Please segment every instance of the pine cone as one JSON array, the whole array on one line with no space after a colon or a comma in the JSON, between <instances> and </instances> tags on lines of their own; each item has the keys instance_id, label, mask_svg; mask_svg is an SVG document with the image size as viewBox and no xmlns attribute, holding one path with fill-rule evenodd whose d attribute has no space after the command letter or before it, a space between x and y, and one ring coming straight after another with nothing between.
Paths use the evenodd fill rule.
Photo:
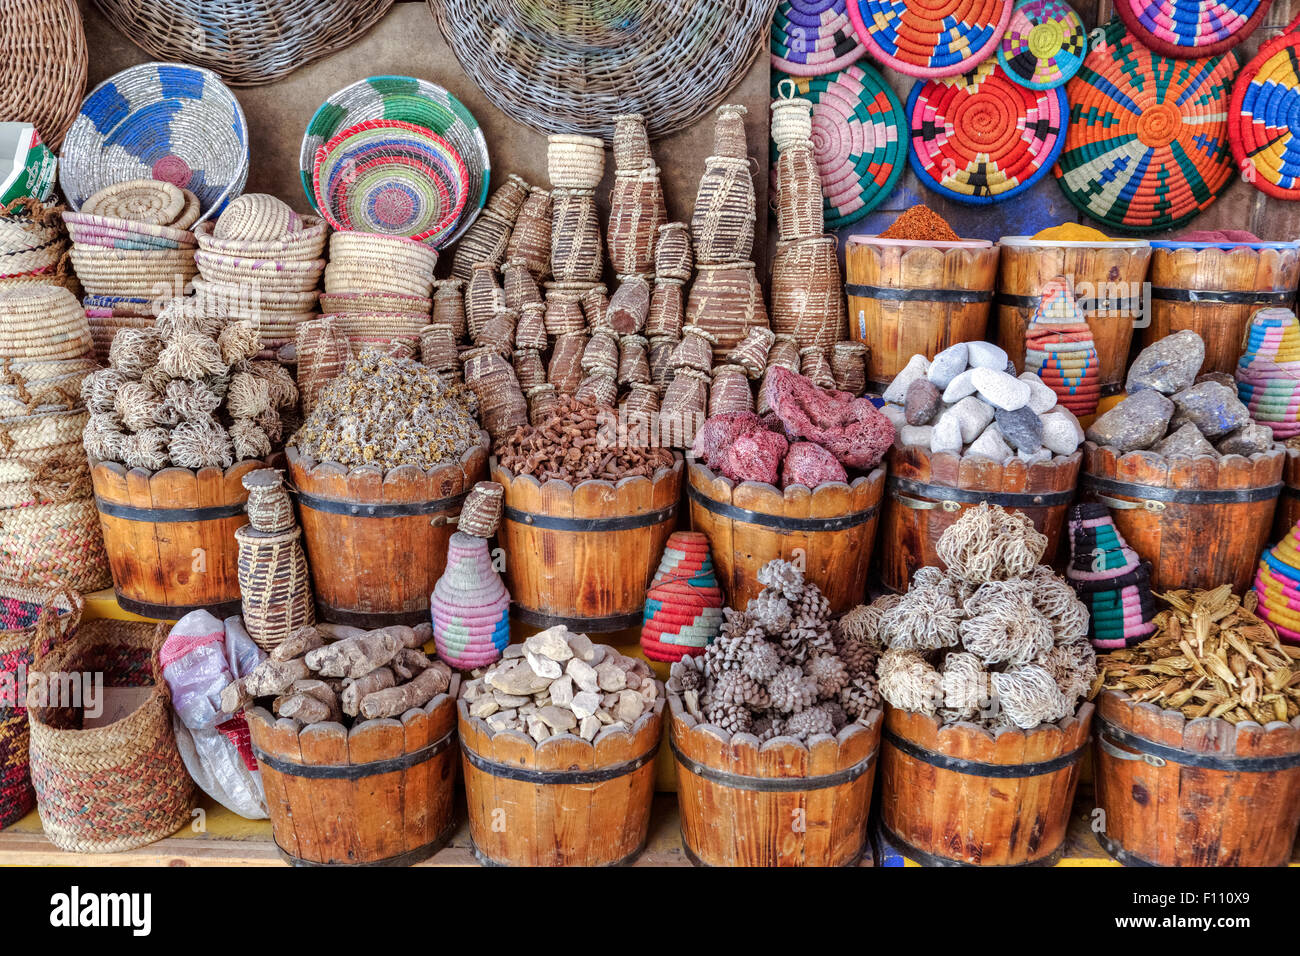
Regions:
<instances>
[{"instance_id":1,"label":"pine cone","mask_svg":"<svg viewBox=\"0 0 1300 956\"><path fill-rule=\"evenodd\" d=\"M838 646L838 654L851 677L867 674L874 676L875 669L879 654L876 648L871 645L855 640L846 640Z\"/></svg>"},{"instance_id":2,"label":"pine cone","mask_svg":"<svg viewBox=\"0 0 1300 956\"><path fill-rule=\"evenodd\" d=\"M771 706L780 713L797 713L812 705L816 698L817 691L816 682L805 676L799 667L788 666L781 669L768 683L767 689L771 699Z\"/></svg>"},{"instance_id":3,"label":"pine cone","mask_svg":"<svg viewBox=\"0 0 1300 956\"><path fill-rule=\"evenodd\" d=\"M801 711L791 716L786 725L786 733L801 740L806 741L812 736L820 734L830 734L834 732L834 722L831 712L823 706L816 706Z\"/></svg>"},{"instance_id":4,"label":"pine cone","mask_svg":"<svg viewBox=\"0 0 1300 956\"><path fill-rule=\"evenodd\" d=\"M823 623L806 621L797 619L794 626L782 637L780 642L788 660L801 666L816 652L834 653L834 644L829 627Z\"/></svg>"},{"instance_id":5,"label":"pine cone","mask_svg":"<svg viewBox=\"0 0 1300 956\"><path fill-rule=\"evenodd\" d=\"M880 704L874 676L852 678L840 692L838 700L846 715L853 720L863 718Z\"/></svg>"},{"instance_id":6,"label":"pine cone","mask_svg":"<svg viewBox=\"0 0 1300 956\"><path fill-rule=\"evenodd\" d=\"M758 582L773 592L781 595L792 602L798 600L804 589L804 576L802 571L792 563L779 559L774 559L759 569L756 575Z\"/></svg>"},{"instance_id":7,"label":"pine cone","mask_svg":"<svg viewBox=\"0 0 1300 956\"><path fill-rule=\"evenodd\" d=\"M747 604L747 613L770 637L778 637L788 630L793 618L793 612L789 602L780 594L764 592Z\"/></svg>"},{"instance_id":8,"label":"pine cone","mask_svg":"<svg viewBox=\"0 0 1300 956\"><path fill-rule=\"evenodd\" d=\"M717 678L710 690L710 701L717 700L728 703L744 705L754 710L764 710L770 705L770 698L764 686L738 669L732 669L724 672Z\"/></svg>"},{"instance_id":9,"label":"pine cone","mask_svg":"<svg viewBox=\"0 0 1300 956\"><path fill-rule=\"evenodd\" d=\"M833 700L825 702L819 706L826 710L831 716L832 720L833 732L838 733L848 722L847 714L842 706L838 701Z\"/></svg>"},{"instance_id":10,"label":"pine cone","mask_svg":"<svg viewBox=\"0 0 1300 956\"><path fill-rule=\"evenodd\" d=\"M724 702L714 699L705 707L705 719L707 723L717 726L725 732L732 734L748 732L752 728L753 719L749 710L743 705Z\"/></svg>"},{"instance_id":11,"label":"pine cone","mask_svg":"<svg viewBox=\"0 0 1300 956\"><path fill-rule=\"evenodd\" d=\"M818 652L811 655L804 667L805 674L817 683L819 698L830 698L836 696L848 680L848 671L841 659L832 653Z\"/></svg>"},{"instance_id":12,"label":"pine cone","mask_svg":"<svg viewBox=\"0 0 1300 956\"><path fill-rule=\"evenodd\" d=\"M681 692L701 689L704 684L704 676L701 662L697 656L688 655L671 665L668 689Z\"/></svg>"},{"instance_id":13,"label":"pine cone","mask_svg":"<svg viewBox=\"0 0 1300 956\"><path fill-rule=\"evenodd\" d=\"M739 668L751 651L755 642L753 622L747 613L724 608L724 622L717 637L705 648L704 659L706 673L715 677L724 671Z\"/></svg>"},{"instance_id":14,"label":"pine cone","mask_svg":"<svg viewBox=\"0 0 1300 956\"><path fill-rule=\"evenodd\" d=\"M801 619L818 622L820 624L828 622L830 615L830 607L828 601L818 588L812 585L805 587L801 595L793 607L796 626Z\"/></svg>"},{"instance_id":15,"label":"pine cone","mask_svg":"<svg viewBox=\"0 0 1300 956\"><path fill-rule=\"evenodd\" d=\"M785 724L779 717L769 716L754 718L750 732L758 738L761 743L781 735L785 732Z\"/></svg>"},{"instance_id":16,"label":"pine cone","mask_svg":"<svg viewBox=\"0 0 1300 956\"><path fill-rule=\"evenodd\" d=\"M771 679L780 669L782 665L781 656L777 647L763 640L753 647L741 667L742 672L747 676L764 683Z\"/></svg>"}]
</instances>

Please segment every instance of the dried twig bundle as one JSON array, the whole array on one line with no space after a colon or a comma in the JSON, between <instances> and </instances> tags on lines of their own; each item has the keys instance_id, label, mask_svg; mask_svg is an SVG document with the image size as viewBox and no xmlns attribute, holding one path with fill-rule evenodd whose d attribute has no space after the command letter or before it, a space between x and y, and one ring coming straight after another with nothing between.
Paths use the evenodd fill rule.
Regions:
<instances>
[{"instance_id":1,"label":"dried twig bundle","mask_svg":"<svg viewBox=\"0 0 1300 956\"><path fill-rule=\"evenodd\" d=\"M95 413L90 416L83 433L83 445L91 461L120 461L124 452L126 435L120 427L120 421L114 413Z\"/></svg>"},{"instance_id":2,"label":"dried twig bundle","mask_svg":"<svg viewBox=\"0 0 1300 956\"><path fill-rule=\"evenodd\" d=\"M114 404L114 411L127 430L134 432L155 427L158 423L156 417L163 400L150 388L142 383L129 381L122 384L117 391Z\"/></svg>"},{"instance_id":3,"label":"dried twig bundle","mask_svg":"<svg viewBox=\"0 0 1300 956\"><path fill-rule=\"evenodd\" d=\"M121 462L130 468L139 468L151 471L155 471L167 466L169 458L168 443L169 434L165 428L157 427L124 436L121 442Z\"/></svg>"},{"instance_id":4,"label":"dried twig bundle","mask_svg":"<svg viewBox=\"0 0 1300 956\"><path fill-rule=\"evenodd\" d=\"M115 334L109 352L109 364L120 373L130 379L140 379L147 370L156 365L159 356L163 349L163 340L154 329L122 328Z\"/></svg>"},{"instance_id":5,"label":"dried twig bundle","mask_svg":"<svg viewBox=\"0 0 1300 956\"><path fill-rule=\"evenodd\" d=\"M227 409L232 417L252 419L271 408L269 382L250 372L237 372L232 378L225 400Z\"/></svg>"},{"instance_id":6,"label":"dried twig bundle","mask_svg":"<svg viewBox=\"0 0 1300 956\"><path fill-rule=\"evenodd\" d=\"M221 402L221 398L204 382L177 379L168 383L165 394L165 402L175 410L181 419L191 419L215 413Z\"/></svg>"},{"instance_id":7,"label":"dried twig bundle","mask_svg":"<svg viewBox=\"0 0 1300 956\"><path fill-rule=\"evenodd\" d=\"M82 380L81 397L88 410L93 414L105 414L115 411L116 395L118 389L130 379L116 368L99 369L89 374Z\"/></svg>"},{"instance_id":8,"label":"dried twig bundle","mask_svg":"<svg viewBox=\"0 0 1300 956\"><path fill-rule=\"evenodd\" d=\"M272 448L272 442L263 429L251 418L236 418L230 426L228 432L231 440L235 460L260 459L270 455Z\"/></svg>"}]
</instances>

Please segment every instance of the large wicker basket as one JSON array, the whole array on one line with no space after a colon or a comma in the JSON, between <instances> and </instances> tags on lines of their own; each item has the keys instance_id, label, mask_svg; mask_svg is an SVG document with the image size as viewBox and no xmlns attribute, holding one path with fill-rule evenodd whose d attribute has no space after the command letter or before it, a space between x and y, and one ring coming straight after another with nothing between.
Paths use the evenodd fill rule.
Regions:
<instances>
[{"instance_id":1,"label":"large wicker basket","mask_svg":"<svg viewBox=\"0 0 1300 956\"><path fill-rule=\"evenodd\" d=\"M87 81L87 44L82 20L76 0L6 0L0 7L0 60L4 65L4 82L0 84L0 117L7 121L32 122L46 144L57 150L78 111Z\"/></svg>"}]
</instances>

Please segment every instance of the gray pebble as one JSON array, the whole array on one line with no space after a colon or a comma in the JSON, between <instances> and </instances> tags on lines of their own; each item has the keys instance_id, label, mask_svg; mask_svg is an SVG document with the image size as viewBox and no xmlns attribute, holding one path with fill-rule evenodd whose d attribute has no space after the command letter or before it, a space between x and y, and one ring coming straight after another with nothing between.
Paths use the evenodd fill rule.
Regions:
<instances>
[{"instance_id":1,"label":"gray pebble","mask_svg":"<svg viewBox=\"0 0 1300 956\"><path fill-rule=\"evenodd\" d=\"M1205 438L1212 440L1222 437L1248 424L1251 420L1248 408L1239 400L1236 390L1214 381L1205 381L1175 393L1172 397L1177 409L1171 424L1175 428L1186 422L1194 424Z\"/></svg>"},{"instance_id":2,"label":"gray pebble","mask_svg":"<svg viewBox=\"0 0 1300 956\"><path fill-rule=\"evenodd\" d=\"M996 410L996 420L1002 436L1016 450L1031 453L1038 451L1042 447L1043 427L1039 416L1026 406L1012 411L1000 409Z\"/></svg>"},{"instance_id":3,"label":"gray pebble","mask_svg":"<svg viewBox=\"0 0 1300 956\"><path fill-rule=\"evenodd\" d=\"M1147 388L1134 393L1097 418L1086 433L1087 438L1102 446L1112 446L1121 454L1136 450L1149 448L1163 437L1175 409L1174 403L1157 390Z\"/></svg>"},{"instance_id":4,"label":"gray pebble","mask_svg":"<svg viewBox=\"0 0 1300 956\"><path fill-rule=\"evenodd\" d=\"M1154 445L1152 451L1166 457L1194 457L1205 455L1218 458L1218 452L1205 438L1193 423L1188 422Z\"/></svg>"},{"instance_id":5,"label":"gray pebble","mask_svg":"<svg viewBox=\"0 0 1300 956\"><path fill-rule=\"evenodd\" d=\"M1191 330L1183 330L1164 337L1141 351L1130 367L1126 381L1126 390L1130 395L1142 390L1151 389L1166 395L1171 395L1192 385L1197 377L1205 357L1205 345L1200 336Z\"/></svg>"}]
</instances>

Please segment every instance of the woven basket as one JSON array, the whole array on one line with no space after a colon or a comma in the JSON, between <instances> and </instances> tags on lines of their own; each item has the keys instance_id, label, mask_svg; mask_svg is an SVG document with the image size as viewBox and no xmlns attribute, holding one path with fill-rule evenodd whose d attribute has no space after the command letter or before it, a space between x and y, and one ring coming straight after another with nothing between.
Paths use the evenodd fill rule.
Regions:
<instances>
[{"instance_id":1,"label":"woven basket","mask_svg":"<svg viewBox=\"0 0 1300 956\"><path fill-rule=\"evenodd\" d=\"M713 354L716 343L716 336L699 326L693 325L685 328L672 353L669 362L674 369L689 368L704 372L710 372L714 363Z\"/></svg>"},{"instance_id":2,"label":"woven basket","mask_svg":"<svg viewBox=\"0 0 1300 956\"><path fill-rule=\"evenodd\" d=\"M185 229L84 212L67 211L63 215L65 225L73 242L79 245L96 245L105 247L151 249L178 249L196 246L196 234Z\"/></svg>"},{"instance_id":3,"label":"woven basket","mask_svg":"<svg viewBox=\"0 0 1300 956\"><path fill-rule=\"evenodd\" d=\"M88 495L70 500L41 502L0 510L0 577L38 586L54 586L62 582L82 593L101 589L111 585L111 580L98 513L92 496Z\"/></svg>"},{"instance_id":4,"label":"woven basket","mask_svg":"<svg viewBox=\"0 0 1300 956\"><path fill-rule=\"evenodd\" d=\"M220 283L237 285L252 284L266 292L308 292L315 290L326 267L326 260L278 260L230 256L200 249L194 256L195 263L205 280Z\"/></svg>"},{"instance_id":5,"label":"woven basket","mask_svg":"<svg viewBox=\"0 0 1300 956\"><path fill-rule=\"evenodd\" d=\"M506 261L523 259L534 276L539 280L550 274L551 264L552 216L552 198L550 192L539 187L532 187L519 212L508 240L505 256Z\"/></svg>"},{"instance_id":6,"label":"woven basket","mask_svg":"<svg viewBox=\"0 0 1300 956\"><path fill-rule=\"evenodd\" d=\"M658 278L676 279L683 282L691 280L694 265L689 228L684 222L669 222L659 226L655 249L655 272Z\"/></svg>"},{"instance_id":7,"label":"woven basket","mask_svg":"<svg viewBox=\"0 0 1300 956\"><path fill-rule=\"evenodd\" d=\"M495 106L519 122L548 133L581 133L612 138L615 118L628 112L630 104L646 118L650 136L657 138L689 126L709 112L744 77L756 57L767 50L768 29L777 5L776 0L674 0L670 3L635 0L614 4L548 2L530 5L514 0L429 0L452 54Z\"/></svg>"},{"instance_id":8,"label":"woven basket","mask_svg":"<svg viewBox=\"0 0 1300 956\"><path fill-rule=\"evenodd\" d=\"M385 261L390 263L390 268L397 267L416 271L422 276L427 273L431 278L438 261L438 251L427 244L397 236L349 231L341 231L333 234L330 240L330 262L338 261L349 264L353 262L365 265Z\"/></svg>"},{"instance_id":9,"label":"woven basket","mask_svg":"<svg viewBox=\"0 0 1300 956\"><path fill-rule=\"evenodd\" d=\"M594 190L599 184L604 174L604 142L598 138L576 135L558 134L548 137L547 159L549 180L553 188L580 190Z\"/></svg>"},{"instance_id":10,"label":"woven basket","mask_svg":"<svg viewBox=\"0 0 1300 956\"><path fill-rule=\"evenodd\" d=\"M112 182L104 186L83 201L81 209L87 215L136 223L147 226L163 226L181 230L189 230L198 219L198 200L194 193L169 181L145 177L138 179Z\"/></svg>"},{"instance_id":11,"label":"woven basket","mask_svg":"<svg viewBox=\"0 0 1300 956\"><path fill-rule=\"evenodd\" d=\"M32 414L38 411L70 411L79 409L83 404L80 394L81 384L89 373L86 368L67 373L34 380L27 380L18 376L11 376L13 384L0 384L0 420ZM77 360L69 363L59 362L49 364L59 366L70 364L80 365L84 363L93 367L93 363Z\"/></svg>"},{"instance_id":12,"label":"woven basket","mask_svg":"<svg viewBox=\"0 0 1300 956\"><path fill-rule=\"evenodd\" d=\"M505 308L505 295L497 280L495 267L483 262L474 267L464 298L464 309L470 338L476 340L484 326L494 313Z\"/></svg>"},{"instance_id":13,"label":"woven basket","mask_svg":"<svg viewBox=\"0 0 1300 956\"><path fill-rule=\"evenodd\" d=\"M420 332L425 323L421 317L400 313L385 314L381 313L340 313L321 316L333 320L336 327L349 341L352 354L359 354L367 346L386 346L395 342L407 343L413 345L413 352L418 352Z\"/></svg>"},{"instance_id":14,"label":"woven basket","mask_svg":"<svg viewBox=\"0 0 1300 956\"><path fill-rule=\"evenodd\" d=\"M303 415L309 415L314 408L322 389L340 374L349 357L349 345L346 337L333 319L324 318L305 322L298 326L295 337L297 360L296 375Z\"/></svg>"},{"instance_id":15,"label":"woven basket","mask_svg":"<svg viewBox=\"0 0 1300 956\"><path fill-rule=\"evenodd\" d=\"M87 82L87 44L81 15L76 0L11 0L3 8L3 28L0 32L0 61L5 64L5 81L0 86L0 115L7 121L31 123L49 147L57 151L77 113Z\"/></svg>"},{"instance_id":16,"label":"woven basket","mask_svg":"<svg viewBox=\"0 0 1300 956\"><path fill-rule=\"evenodd\" d=\"M147 63L124 70L103 82L86 98L64 141L60 164L60 183L72 208L79 210L87 199L108 185L134 180L157 179L192 189L201 209L195 223L220 213L227 201L241 193L248 173L248 130L242 109L233 94L212 71L180 64ZM144 140L156 145L138 158L119 144Z\"/></svg>"},{"instance_id":17,"label":"woven basket","mask_svg":"<svg viewBox=\"0 0 1300 956\"><path fill-rule=\"evenodd\" d=\"M741 104L726 104L719 107L716 112L714 136L714 154L718 156L739 159L747 159L748 151L744 120L748 110Z\"/></svg>"},{"instance_id":18,"label":"woven basket","mask_svg":"<svg viewBox=\"0 0 1300 956\"><path fill-rule=\"evenodd\" d=\"M524 307L520 315L515 331L515 347L523 349L545 349L549 343L546 330L546 306L541 303L530 303Z\"/></svg>"},{"instance_id":19,"label":"woven basket","mask_svg":"<svg viewBox=\"0 0 1300 956\"><path fill-rule=\"evenodd\" d=\"M509 174L506 182L490 197L484 210L453 248L452 276L468 280L473 264L486 263L500 266L504 259L511 231L529 190L528 183L516 174Z\"/></svg>"},{"instance_id":20,"label":"woven basket","mask_svg":"<svg viewBox=\"0 0 1300 956\"><path fill-rule=\"evenodd\" d=\"M526 392L529 406L529 422L535 427L539 427L553 415L558 407L559 399L555 386L548 384L542 384L533 387Z\"/></svg>"},{"instance_id":21,"label":"woven basket","mask_svg":"<svg viewBox=\"0 0 1300 956\"><path fill-rule=\"evenodd\" d=\"M697 276L688 297L685 314L686 324L700 327L717 338L713 348L715 360L720 362L744 337L749 328L755 326L768 327L768 317L763 301L762 290L757 280L753 262L711 265L703 264L697 267Z\"/></svg>"},{"instance_id":22,"label":"woven basket","mask_svg":"<svg viewBox=\"0 0 1300 956\"><path fill-rule=\"evenodd\" d=\"M93 347L85 311L72 294L65 289L52 286L33 285L0 291L0 358L14 360L41 358L47 360L81 358Z\"/></svg>"},{"instance_id":23,"label":"woven basket","mask_svg":"<svg viewBox=\"0 0 1300 956\"><path fill-rule=\"evenodd\" d=\"M440 371L459 367L456 339L449 329L439 326L427 325L420 330L420 361L429 368Z\"/></svg>"},{"instance_id":24,"label":"woven basket","mask_svg":"<svg viewBox=\"0 0 1300 956\"><path fill-rule=\"evenodd\" d=\"M589 375L601 367L615 372L619 367L620 354L619 341L614 335L607 333L598 333L590 337L583 352L581 367L584 373Z\"/></svg>"},{"instance_id":25,"label":"woven basket","mask_svg":"<svg viewBox=\"0 0 1300 956\"><path fill-rule=\"evenodd\" d=\"M582 401L593 403L604 408L614 408L618 395L618 385L616 379L616 372L606 368L600 368L583 378L575 394L576 398Z\"/></svg>"},{"instance_id":26,"label":"woven basket","mask_svg":"<svg viewBox=\"0 0 1300 956\"><path fill-rule=\"evenodd\" d=\"M520 348L513 353L512 360L518 381L527 396L533 388L547 384L547 375L545 366L542 360L542 353L541 349L525 348Z\"/></svg>"},{"instance_id":27,"label":"woven basket","mask_svg":"<svg viewBox=\"0 0 1300 956\"><path fill-rule=\"evenodd\" d=\"M70 589L47 590L31 588L0 580L0 674L8 675L5 683L14 690L25 687L38 632L45 634L45 641L60 640L78 624L85 605L81 596ZM26 708L15 703L13 707L0 702L0 830L17 821L35 806L35 795L29 776L29 728Z\"/></svg>"},{"instance_id":28,"label":"woven basket","mask_svg":"<svg viewBox=\"0 0 1300 956\"><path fill-rule=\"evenodd\" d=\"M172 834L187 823L196 789L181 759L172 731L170 695L157 656L168 631L165 626L139 622L97 620L81 623L72 636L54 642L53 651L37 658L32 671L49 674L90 672L103 673L106 686L153 688L147 700L134 712L106 726L83 730L80 711L72 708L31 708L31 773L45 835L57 847L72 852L116 852L142 846Z\"/></svg>"},{"instance_id":29,"label":"woven basket","mask_svg":"<svg viewBox=\"0 0 1300 956\"><path fill-rule=\"evenodd\" d=\"M620 276L620 283L610 299L607 315L608 325L619 334L639 333L645 329L650 304L651 288L645 278L637 275Z\"/></svg>"},{"instance_id":30,"label":"woven basket","mask_svg":"<svg viewBox=\"0 0 1300 956\"><path fill-rule=\"evenodd\" d=\"M584 333L579 331L561 334L555 340L547 370L547 382L555 387L557 393L570 395L576 392L582 378L581 360L589 337Z\"/></svg>"},{"instance_id":31,"label":"woven basket","mask_svg":"<svg viewBox=\"0 0 1300 956\"><path fill-rule=\"evenodd\" d=\"M602 272L602 249L600 223L594 194L589 191L556 188L552 192L552 215L550 249L550 270L557 282L598 282Z\"/></svg>"},{"instance_id":32,"label":"woven basket","mask_svg":"<svg viewBox=\"0 0 1300 956\"><path fill-rule=\"evenodd\" d=\"M248 241L216 238L214 234L214 225L210 222L195 226L194 235L200 249L234 258L265 259L287 261L315 261L323 258L329 227L323 219L317 216L307 215L300 218L302 228L273 240L252 242Z\"/></svg>"},{"instance_id":33,"label":"woven basket","mask_svg":"<svg viewBox=\"0 0 1300 956\"><path fill-rule=\"evenodd\" d=\"M710 417L724 414L754 412L754 399L745 369L739 365L726 364L717 366L713 371L709 394L708 412Z\"/></svg>"},{"instance_id":34,"label":"woven basket","mask_svg":"<svg viewBox=\"0 0 1300 956\"><path fill-rule=\"evenodd\" d=\"M794 336L789 334L777 333L774 337L768 356L767 367L779 366L796 373L800 371L799 345Z\"/></svg>"},{"instance_id":35,"label":"woven basket","mask_svg":"<svg viewBox=\"0 0 1300 956\"><path fill-rule=\"evenodd\" d=\"M713 156L706 159L706 168L698 186L690 227L696 262L701 264L748 260L752 252L756 215L755 193L749 160Z\"/></svg>"},{"instance_id":36,"label":"woven basket","mask_svg":"<svg viewBox=\"0 0 1300 956\"><path fill-rule=\"evenodd\" d=\"M470 387L478 398L480 417L484 427L496 441L501 441L519 427L527 424L527 404L513 367L505 357L490 348L477 348L464 353L462 362L465 384Z\"/></svg>"},{"instance_id":37,"label":"woven basket","mask_svg":"<svg viewBox=\"0 0 1300 956\"><path fill-rule=\"evenodd\" d=\"M834 236L825 236L779 244L773 261L771 287L772 298L771 327L776 333L792 336L801 348L812 346L828 349L847 335L847 322L844 296Z\"/></svg>"},{"instance_id":38,"label":"woven basket","mask_svg":"<svg viewBox=\"0 0 1300 956\"><path fill-rule=\"evenodd\" d=\"M659 228L666 223L667 217L664 195L657 166L634 172L616 174L610 196L610 208L607 241L610 260L616 273L649 275L655 272L654 248Z\"/></svg>"},{"instance_id":39,"label":"woven basket","mask_svg":"<svg viewBox=\"0 0 1300 956\"><path fill-rule=\"evenodd\" d=\"M424 317L429 316L434 300L429 298L401 293L366 291L325 293L319 295L320 310L325 313L403 313Z\"/></svg>"},{"instance_id":40,"label":"woven basket","mask_svg":"<svg viewBox=\"0 0 1300 956\"><path fill-rule=\"evenodd\" d=\"M435 281L431 309L430 324L449 329L455 340L459 341L467 335L467 323L464 293L464 281L458 278L439 281Z\"/></svg>"},{"instance_id":41,"label":"woven basket","mask_svg":"<svg viewBox=\"0 0 1300 956\"><path fill-rule=\"evenodd\" d=\"M602 284L595 284L581 292L581 302L588 329L593 331L610 328L608 316L609 304L608 291L606 286Z\"/></svg>"},{"instance_id":42,"label":"woven basket","mask_svg":"<svg viewBox=\"0 0 1300 956\"><path fill-rule=\"evenodd\" d=\"M674 374L671 358L680 340L670 336L650 337L648 353L652 384L658 389L662 391L671 380Z\"/></svg>"},{"instance_id":43,"label":"woven basket","mask_svg":"<svg viewBox=\"0 0 1300 956\"><path fill-rule=\"evenodd\" d=\"M659 391L654 385L646 384L633 384L630 388L628 396L623 407L625 415L630 419L637 418L649 418L660 411Z\"/></svg>"},{"instance_id":44,"label":"woven basket","mask_svg":"<svg viewBox=\"0 0 1300 956\"><path fill-rule=\"evenodd\" d=\"M619 172L632 172L654 166L644 117L640 114L632 113L615 116L612 143L616 169Z\"/></svg>"},{"instance_id":45,"label":"woven basket","mask_svg":"<svg viewBox=\"0 0 1300 956\"><path fill-rule=\"evenodd\" d=\"M793 95L794 83L788 79L783 81L780 96L772 101L770 135L777 149L783 151L791 144L811 140L813 101Z\"/></svg>"},{"instance_id":46,"label":"woven basket","mask_svg":"<svg viewBox=\"0 0 1300 956\"><path fill-rule=\"evenodd\" d=\"M831 352L830 361L836 388L857 395L862 395L866 387L866 364L868 348L864 343L849 341L836 342Z\"/></svg>"},{"instance_id":47,"label":"woven basket","mask_svg":"<svg viewBox=\"0 0 1300 956\"><path fill-rule=\"evenodd\" d=\"M329 293L362 292L394 292L420 298L430 298L434 281L432 275L414 272L410 267L392 263L384 264L380 259L361 259L349 258L345 260L333 260L324 268L324 292Z\"/></svg>"},{"instance_id":48,"label":"woven basket","mask_svg":"<svg viewBox=\"0 0 1300 956\"><path fill-rule=\"evenodd\" d=\"M508 355L513 349L518 314L508 309L502 309L492 314L483 326L474 341L476 345L491 347L504 355Z\"/></svg>"},{"instance_id":49,"label":"woven basket","mask_svg":"<svg viewBox=\"0 0 1300 956\"><path fill-rule=\"evenodd\" d=\"M825 232L823 189L812 141L804 140L787 143L777 158L775 202L780 240L786 241L818 237Z\"/></svg>"},{"instance_id":50,"label":"woven basket","mask_svg":"<svg viewBox=\"0 0 1300 956\"><path fill-rule=\"evenodd\" d=\"M483 481L475 484L468 493L463 503L457 525L458 531L483 538L488 538L497 530L503 510L504 487L497 482Z\"/></svg>"},{"instance_id":51,"label":"woven basket","mask_svg":"<svg viewBox=\"0 0 1300 956\"><path fill-rule=\"evenodd\" d=\"M647 385L651 383L648 355L648 340L642 335L623 335L619 341L618 383L622 386L630 386L636 384Z\"/></svg>"},{"instance_id":52,"label":"woven basket","mask_svg":"<svg viewBox=\"0 0 1300 956\"><path fill-rule=\"evenodd\" d=\"M249 242L272 242L299 230L301 223L297 213L283 201L271 195L263 193L250 193L241 195L230 202L215 223L214 235L219 239Z\"/></svg>"},{"instance_id":53,"label":"woven basket","mask_svg":"<svg viewBox=\"0 0 1300 956\"><path fill-rule=\"evenodd\" d=\"M316 622L310 579L301 540L301 529L295 527L279 532L259 531L249 525L234 531L238 547L238 576L244 625L250 637L264 650L271 651L298 629Z\"/></svg>"},{"instance_id":54,"label":"woven basket","mask_svg":"<svg viewBox=\"0 0 1300 956\"><path fill-rule=\"evenodd\" d=\"M256 531L271 534L287 531L295 525L293 506L288 493L284 488L282 473L274 469L264 468L249 472L242 477L241 483L248 493L245 509L248 515L251 528Z\"/></svg>"},{"instance_id":55,"label":"woven basket","mask_svg":"<svg viewBox=\"0 0 1300 956\"><path fill-rule=\"evenodd\" d=\"M767 361L776 335L769 329L756 326L750 328L745 336L727 356L727 361L742 367L749 378L756 379L761 377L767 366Z\"/></svg>"},{"instance_id":56,"label":"woven basket","mask_svg":"<svg viewBox=\"0 0 1300 956\"><path fill-rule=\"evenodd\" d=\"M825 349L813 346L800 349L800 374L807 378L814 384L821 388L832 390L835 386L835 382L827 354Z\"/></svg>"},{"instance_id":57,"label":"woven basket","mask_svg":"<svg viewBox=\"0 0 1300 956\"><path fill-rule=\"evenodd\" d=\"M384 16L394 0L367 2L360 0L226 0L218 4L189 0L95 0L95 4L116 28L156 59L195 63L219 73L230 84L240 86L260 85L272 82L313 61L336 52L356 41Z\"/></svg>"},{"instance_id":58,"label":"woven basket","mask_svg":"<svg viewBox=\"0 0 1300 956\"><path fill-rule=\"evenodd\" d=\"M558 287L553 283L547 283L545 295L546 301L545 327L548 335L555 336L584 331L588 324L582 306L582 293Z\"/></svg>"},{"instance_id":59,"label":"woven basket","mask_svg":"<svg viewBox=\"0 0 1300 956\"><path fill-rule=\"evenodd\" d=\"M543 302L542 295L537 283L524 260L516 259L507 263L503 272L503 284L506 308L520 310L527 304L539 304Z\"/></svg>"}]
</instances>

